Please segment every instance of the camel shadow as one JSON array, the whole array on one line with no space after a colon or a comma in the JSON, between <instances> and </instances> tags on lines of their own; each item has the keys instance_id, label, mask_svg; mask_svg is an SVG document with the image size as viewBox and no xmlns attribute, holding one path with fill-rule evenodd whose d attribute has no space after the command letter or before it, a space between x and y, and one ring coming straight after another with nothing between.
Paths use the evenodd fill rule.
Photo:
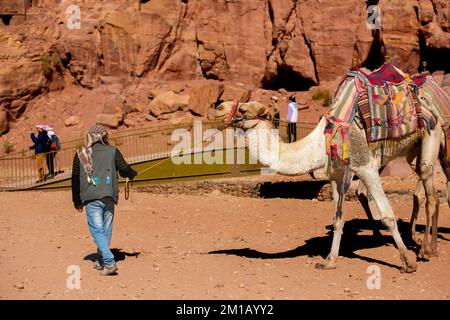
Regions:
<instances>
[{"instance_id":1,"label":"camel shadow","mask_svg":"<svg viewBox=\"0 0 450 320\"><path fill-rule=\"evenodd\" d=\"M443 240L446 241L450 241L450 239L445 237L442 235L443 233L448 234L450 234L450 228L444 227L438 227L438 238ZM422 233L422 235L425 231L425 225L421 224L417 224L416 227L416 232L418 233Z\"/></svg>"},{"instance_id":2,"label":"camel shadow","mask_svg":"<svg viewBox=\"0 0 450 320\"><path fill-rule=\"evenodd\" d=\"M130 253L123 251L119 248L112 248L111 251L113 253L115 261L117 262L122 261L126 259L126 257L135 257L137 258L140 254L140 252L134 252ZM93 262L97 260L97 253L91 253L83 258L83 260L87 260Z\"/></svg>"},{"instance_id":3,"label":"camel shadow","mask_svg":"<svg viewBox=\"0 0 450 320\"><path fill-rule=\"evenodd\" d=\"M359 235L364 230L386 230L380 221L369 221L365 219L354 219L346 222L344 226L344 232L342 236L339 255L351 259L359 259L371 263L379 264L398 269L400 269L400 265L396 265L380 260L358 254L357 251L385 246L391 246L396 247L391 234L375 236L371 234L365 235ZM316 237L306 240L304 245L298 247L284 252L268 253L248 248L215 250L207 253L209 254L225 254L234 255L247 258L262 259L277 259L294 258L304 256L312 257L321 255L324 259L328 254L331 247L333 231L332 233L333 226L329 225L325 227L328 231L326 236ZM398 227L403 239L407 239L407 235L409 223L398 219Z\"/></svg>"}]
</instances>

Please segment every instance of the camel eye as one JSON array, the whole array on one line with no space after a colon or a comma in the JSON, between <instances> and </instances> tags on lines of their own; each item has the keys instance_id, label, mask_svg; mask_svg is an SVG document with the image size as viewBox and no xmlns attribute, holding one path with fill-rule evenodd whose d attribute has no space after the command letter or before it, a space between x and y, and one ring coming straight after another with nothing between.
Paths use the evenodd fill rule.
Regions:
<instances>
[{"instance_id":1,"label":"camel eye","mask_svg":"<svg viewBox=\"0 0 450 320\"><path fill-rule=\"evenodd\" d=\"M222 110L223 108L222 104L221 106L220 104L217 108L218 110Z\"/></svg>"}]
</instances>

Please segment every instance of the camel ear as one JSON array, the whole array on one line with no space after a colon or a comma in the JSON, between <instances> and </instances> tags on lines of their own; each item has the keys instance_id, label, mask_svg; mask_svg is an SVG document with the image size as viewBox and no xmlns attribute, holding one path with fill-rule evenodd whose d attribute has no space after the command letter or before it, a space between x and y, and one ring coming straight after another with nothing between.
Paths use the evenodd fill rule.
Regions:
<instances>
[{"instance_id":1,"label":"camel ear","mask_svg":"<svg viewBox=\"0 0 450 320\"><path fill-rule=\"evenodd\" d=\"M266 107L259 109L258 112L258 118L260 118L264 119L271 120L272 117L270 113L268 108Z\"/></svg>"}]
</instances>

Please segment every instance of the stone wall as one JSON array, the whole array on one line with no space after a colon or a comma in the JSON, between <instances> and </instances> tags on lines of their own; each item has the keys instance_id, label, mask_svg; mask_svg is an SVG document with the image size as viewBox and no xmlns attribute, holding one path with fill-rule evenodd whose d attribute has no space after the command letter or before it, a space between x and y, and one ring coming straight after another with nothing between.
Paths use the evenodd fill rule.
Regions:
<instances>
[{"instance_id":1,"label":"stone wall","mask_svg":"<svg viewBox=\"0 0 450 320\"><path fill-rule=\"evenodd\" d=\"M274 198L278 197L285 198L316 199L320 201L332 201L330 185L327 181L310 181L280 182L240 181L224 180L204 180L206 181L182 182L161 184L135 187L133 191L157 194L177 194L200 195L212 194L215 195L225 194L240 197L263 198Z\"/></svg>"}]
</instances>

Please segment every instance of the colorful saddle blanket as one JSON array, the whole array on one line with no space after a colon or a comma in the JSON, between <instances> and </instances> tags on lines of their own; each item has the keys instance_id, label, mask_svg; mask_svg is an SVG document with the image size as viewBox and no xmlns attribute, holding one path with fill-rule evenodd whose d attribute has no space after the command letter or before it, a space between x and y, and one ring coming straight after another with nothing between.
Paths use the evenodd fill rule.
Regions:
<instances>
[{"instance_id":1,"label":"colorful saddle blanket","mask_svg":"<svg viewBox=\"0 0 450 320\"><path fill-rule=\"evenodd\" d=\"M428 76L430 76L430 73L428 72L424 72L411 76L411 79L418 88L422 87L425 83L427 79Z\"/></svg>"},{"instance_id":2,"label":"colorful saddle blanket","mask_svg":"<svg viewBox=\"0 0 450 320\"><path fill-rule=\"evenodd\" d=\"M429 110L435 115L442 127L446 127L450 125L450 98L448 94L437 84L433 78L428 72L425 72L412 76L411 79L417 87L422 105L425 105L425 109Z\"/></svg>"},{"instance_id":3,"label":"colorful saddle blanket","mask_svg":"<svg viewBox=\"0 0 450 320\"><path fill-rule=\"evenodd\" d=\"M356 69L350 70L333 97L332 107L327 114L327 125L325 131L327 139L327 153L333 161L340 159L347 163L349 159L347 153L347 131L356 116L366 131L367 140L369 144L382 140L400 138L413 133L422 128L433 129L436 124L436 117L419 98L417 88L411 80L393 65L389 64L382 67L372 74L368 74ZM338 153L337 132L342 138L342 149ZM392 75L392 82L388 75Z\"/></svg>"},{"instance_id":4,"label":"colorful saddle blanket","mask_svg":"<svg viewBox=\"0 0 450 320\"><path fill-rule=\"evenodd\" d=\"M382 86L388 83L395 84L399 84L405 81L405 75L398 69L394 65L390 64L383 64L380 68L369 74L359 69L355 69L360 73L361 73L371 86L372 85Z\"/></svg>"},{"instance_id":5,"label":"colorful saddle blanket","mask_svg":"<svg viewBox=\"0 0 450 320\"><path fill-rule=\"evenodd\" d=\"M397 84L387 82L382 86L366 84L360 77L355 77L355 83L358 93L358 100L357 102L359 114L364 123L368 142L373 142L381 140L396 138L400 138L414 132L418 129L425 127L422 114L422 108L417 96L414 92L412 87L408 83L404 82ZM433 128L436 123L432 123Z\"/></svg>"}]
</instances>

